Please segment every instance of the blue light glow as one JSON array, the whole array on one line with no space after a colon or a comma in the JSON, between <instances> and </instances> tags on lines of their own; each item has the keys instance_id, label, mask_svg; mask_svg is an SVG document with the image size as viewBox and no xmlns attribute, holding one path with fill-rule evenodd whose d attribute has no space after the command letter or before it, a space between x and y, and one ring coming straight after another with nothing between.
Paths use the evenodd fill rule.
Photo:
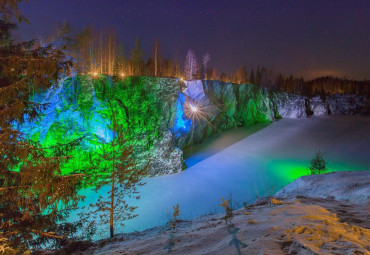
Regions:
<instances>
[{"instance_id":1,"label":"blue light glow","mask_svg":"<svg viewBox=\"0 0 370 255\"><path fill-rule=\"evenodd\" d=\"M184 114L185 98L184 94L179 91L176 106L176 116L175 123L173 129L174 134L177 138L185 134L190 130L192 123L191 119L186 118Z\"/></svg>"}]
</instances>

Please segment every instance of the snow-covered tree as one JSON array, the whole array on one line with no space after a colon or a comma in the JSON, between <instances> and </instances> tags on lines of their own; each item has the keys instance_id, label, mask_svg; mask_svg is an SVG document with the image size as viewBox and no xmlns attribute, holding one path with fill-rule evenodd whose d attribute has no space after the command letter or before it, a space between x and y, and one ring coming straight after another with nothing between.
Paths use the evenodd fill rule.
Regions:
<instances>
[{"instance_id":1,"label":"snow-covered tree","mask_svg":"<svg viewBox=\"0 0 370 255\"><path fill-rule=\"evenodd\" d=\"M186 57L184 68L184 74L186 78L186 79L191 80L195 78L198 71L198 63L195 54L193 50L189 49L189 50Z\"/></svg>"},{"instance_id":2,"label":"snow-covered tree","mask_svg":"<svg viewBox=\"0 0 370 255\"><path fill-rule=\"evenodd\" d=\"M210 61L210 57L209 53L206 53L203 57L203 69L204 79L207 79L207 70L208 62Z\"/></svg>"}]
</instances>

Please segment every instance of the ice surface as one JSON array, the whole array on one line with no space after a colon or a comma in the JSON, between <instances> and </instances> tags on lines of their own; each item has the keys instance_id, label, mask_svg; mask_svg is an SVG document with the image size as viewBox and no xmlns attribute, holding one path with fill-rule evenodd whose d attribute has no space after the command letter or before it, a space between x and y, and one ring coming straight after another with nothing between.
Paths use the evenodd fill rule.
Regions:
<instances>
[{"instance_id":1,"label":"ice surface","mask_svg":"<svg viewBox=\"0 0 370 255\"><path fill-rule=\"evenodd\" d=\"M146 179L147 184L140 188L141 199L136 203L139 207L136 211L140 216L125 223L126 227L115 232L128 232L150 228L168 222L172 213L172 206L179 204L181 212L181 218L186 219L209 213L220 212L222 208L218 205L223 197L227 198L232 193L233 202L240 206L244 201L251 202L261 195L275 192L280 188L300 176L308 173L309 162L317 150L324 152L324 157L328 162L327 168L332 171L355 170L370 170L370 118L362 116L325 116L306 119L285 119L278 121L196 164L181 173L150 178ZM94 201L97 197L96 193L87 190L83 193L87 196L84 204ZM97 238L108 237L104 235Z\"/></svg>"}]
</instances>

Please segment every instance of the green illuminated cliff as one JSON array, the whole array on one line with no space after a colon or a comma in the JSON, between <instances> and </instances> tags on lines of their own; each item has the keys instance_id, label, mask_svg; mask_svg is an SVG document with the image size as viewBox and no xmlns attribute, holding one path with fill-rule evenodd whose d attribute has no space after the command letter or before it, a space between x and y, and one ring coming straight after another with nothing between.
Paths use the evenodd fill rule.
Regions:
<instances>
[{"instance_id":1,"label":"green illuminated cliff","mask_svg":"<svg viewBox=\"0 0 370 255\"><path fill-rule=\"evenodd\" d=\"M73 144L71 154L72 158L63 166L64 174L90 168L95 156L95 151L101 141L109 142L113 136L110 125L112 116L109 109L110 104L115 111L119 124L127 131L127 135L134 146L135 155L142 166L150 160L151 168L151 175L174 173L183 170L182 148L200 142L216 133L235 127L245 126L260 122L267 122L282 118L307 118L307 108L311 107L314 113L321 114L329 109L332 113L341 110L338 106L355 99L337 96L329 98L324 102L318 98L309 99L299 96L281 92L273 92L251 84L236 84L217 81L204 81L198 80L181 82L177 79L148 77L126 77L122 79L105 76L93 77L87 75L66 78L62 80L51 89L42 94L35 95L32 100L45 105L45 109L38 120L18 127L25 135L25 137L41 144L41 146L57 148L61 144ZM356 104L361 106L366 98L356 98L354 107L350 104L345 110L356 111Z\"/></svg>"}]
</instances>

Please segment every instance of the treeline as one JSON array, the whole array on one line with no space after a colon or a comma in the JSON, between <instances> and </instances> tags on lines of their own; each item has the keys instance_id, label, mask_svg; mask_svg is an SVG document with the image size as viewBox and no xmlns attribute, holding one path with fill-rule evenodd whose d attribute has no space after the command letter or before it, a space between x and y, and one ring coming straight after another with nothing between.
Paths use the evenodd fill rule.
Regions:
<instances>
[{"instance_id":1,"label":"treeline","mask_svg":"<svg viewBox=\"0 0 370 255\"><path fill-rule=\"evenodd\" d=\"M309 96L341 93L350 94L369 94L370 90L369 81L358 81L328 76L306 81L302 77L298 78L291 76L285 77L280 73L274 72L274 70L263 67L251 68L248 70L246 66L241 66L234 74L220 72L208 65L211 60L210 55L206 52L199 61L193 50L189 49L184 61L177 59L165 58L161 53L161 48L158 40L154 41L151 54L145 61L144 57L144 53L141 47L140 41L137 37L134 47L129 54L125 53L123 45L118 41L117 34L113 29L104 29L98 30L92 25L86 27L81 31L74 31L67 21L57 26L55 34L48 39L48 43L52 43L57 47L64 50L64 52L75 60L75 68L77 72L84 74L91 74L93 75L104 74L116 76L151 76L183 78L189 80L195 79L214 80L219 80L224 82L243 83L250 83L275 90L279 90L296 94Z\"/></svg>"},{"instance_id":2,"label":"treeline","mask_svg":"<svg viewBox=\"0 0 370 255\"><path fill-rule=\"evenodd\" d=\"M208 75L211 79L220 80L225 82L244 83L250 83L274 90L278 90L305 96L312 96L319 95L324 96L338 93L347 94L370 95L370 80L359 81L329 76L321 77L306 81L302 77L298 78L291 76L285 77L280 73L275 73L272 69L268 69L264 67L257 67L257 69L253 69L248 73L246 66L241 66L234 75L230 75L223 73L219 76L215 76L212 72Z\"/></svg>"},{"instance_id":3,"label":"treeline","mask_svg":"<svg viewBox=\"0 0 370 255\"><path fill-rule=\"evenodd\" d=\"M153 45L153 51L150 57L145 62L144 57L144 53L141 47L140 41L137 37L134 47L129 54L125 53L123 45L118 40L116 31L112 29L104 29L98 30L92 25L84 27L83 31L74 31L68 22L65 22L57 26L55 35L51 36L45 43L52 43L57 47L63 49L65 53L75 60L75 67L76 71L82 74L98 74L134 76L142 75L146 76L179 77L182 75L179 62L162 56L160 46L157 39Z\"/></svg>"},{"instance_id":4,"label":"treeline","mask_svg":"<svg viewBox=\"0 0 370 255\"><path fill-rule=\"evenodd\" d=\"M370 81L368 80L361 81L351 80L344 78L333 77L331 76L320 77L312 80L306 81L302 78L294 78L292 75L285 79L280 73L272 86L279 90L305 96L312 96L319 95L323 97L327 95L338 94L336 93L345 94L370 95Z\"/></svg>"}]
</instances>

